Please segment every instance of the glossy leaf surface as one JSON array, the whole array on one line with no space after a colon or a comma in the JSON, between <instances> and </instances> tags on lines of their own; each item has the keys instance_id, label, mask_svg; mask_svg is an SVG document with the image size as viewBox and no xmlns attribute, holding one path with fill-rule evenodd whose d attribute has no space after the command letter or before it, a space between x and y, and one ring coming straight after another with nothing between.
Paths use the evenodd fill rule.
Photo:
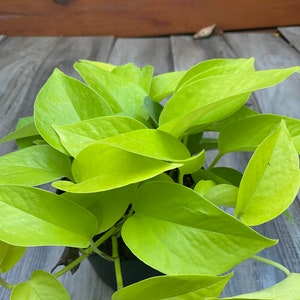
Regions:
<instances>
[{"instance_id":1,"label":"glossy leaf surface","mask_svg":"<svg viewBox=\"0 0 300 300\"><path fill-rule=\"evenodd\" d=\"M8 271L21 259L24 254L27 248L23 247L19 247L8 244L2 241L0 241L0 273L4 273Z\"/></svg>"},{"instance_id":2,"label":"glossy leaf surface","mask_svg":"<svg viewBox=\"0 0 300 300\"><path fill-rule=\"evenodd\" d=\"M0 180L0 184L9 184L33 186L42 184L56 180L62 177L66 177L71 178L71 163L69 157L68 157L47 145L39 145L26 148L13 152L7 154L0 157L0 171L1 175Z\"/></svg>"},{"instance_id":3,"label":"glossy leaf surface","mask_svg":"<svg viewBox=\"0 0 300 300\"><path fill-rule=\"evenodd\" d=\"M254 58L246 59L242 58L238 59L228 59L218 58L216 59L206 60L199 63L190 68L186 73L178 84L177 89L181 88L186 85L198 80L209 77L226 74L235 73L243 73L249 71L254 71Z\"/></svg>"},{"instance_id":4,"label":"glossy leaf surface","mask_svg":"<svg viewBox=\"0 0 300 300\"><path fill-rule=\"evenodd\" d=\"M101 140L112 136L140 129L146 129L145 125L136 120L135 119L123 116L107 116L82 121L81 122L67 125L53 125L54 129L56 130L60 138L62 143L69 153L74 157L84 148L97 140Z\"/></svg>"},{"instance_id":5,"label":"glossy leaf surface","mask_svg":"<svg viewBox=\"0 0 300 300\"><path fill-rule=\"evenodd\" d=\"M178 184L165 182L151 182L140 186L132 204L136 213L124 223L122 231L122 236L126 244L136 256L149 265L165 274L207 274L214 275L222 273L266 247L274 245L276 241L265 238L231 216L221 210L190 189Z\"/></svg>"},{"instance_id":6,"label":"glossy leaf surface","mask_svg":"<svg viewBox=\"0 0 300 300\"><path fill-rule=\"evenodd\" d=\"M63 202L61 197L53 193L34 188L18 186L6 186L2 185L0 188L0 240L13 245L20 246L45 246L43 245L69 246L83 248L89 246L90 240L97 230L97 222L94 216L88 211L73 202L66 199Z\"/></svg>"},{"instance_id":7,"label":"glossy leaf surface","mask_svg":"<svg viewBox=\"0 0 300 300\"><path fill-rule=\"evenodd\" d=\"M278 115L264 114L254 116L242 119L232 123L225 127L220 133L218 141L220 153L225 153L237 151L254 151L259 144L269 135L276 129L282 120L284 120L286 124L288 130L297 149L298 153L300 153L300 146L299 142L300 132L300 120L281 116Z\"/></svg>"},{"instance_id":8,"label":"glossy leaf surface","mask_svg":"<svg viewBox=\"0 0 300 300\"><path fill-rule=\"evenodd\" d=\"M151 178L168 170L174 169L181 166L181 163L170 163L152 158L136 154L113 146L100 143L94 143L82 150L74 160L72 170L76 184L68 181L59 181L52 184L57 188L66 191L77 193L88 193L104 191L124 186Z\"/></svg>"},{"instance_id":9,"label":"glossy leaf surface","mask_svg":"<svg viewBox=\"0 0 300 300\"><path fill-rule=\"evenodd\" d=\"M260 71L256 72L252 71L246 72L242 74L238 73L228 74L209 77L194 81L190 84L186 85L180 89L170 98L160 116L160 129L168 132L176 136L179 136L192 127L208 124L222 120L240 109L246 102L252 91L276 85L300 69L297 67L285 69L277 70Z\"/></svg>"},{"instance_id":10,"label":"glossy leaf surface","mask_svg":"<svg viewBox=\"0 0 300 300\"><path fill-rule=\"evenodd\" d=\"M104 99L90 88L74 78L68 76L56 69L49 78L40 91L37 96L34 107L34 118L36 127L41 135L51 146L60 151L65 152L65 150L61 143L57 134L51 125L62 125L75 123L79 121L102 116L111 115L112 111L111 109Z\"/></svg>"},{"instance_id":11,"label":"glossy leaf surface","mask_svg":"<svg viewBox=\"0 0 300 300\"><path fill-rule=\"evenodd\" d=\"M186 71L174 71L176 72L171 72L157 75L153 78L150 91L150 96L154 101L159 102L169 95L173 93L175 90L179 82L186 73Z\"/></svg>"},{"instance_id":12,"label":"glossy leaf surface","mask_svg":"<svg viewBox=\"0 0 300 300\"><path fill-rule=\"evenodd\" d=\"M114 136L101 141L101 143L108 145L113 146L126 151L144 156L152 158L174 162L180 162L187 159L190 159L190 154L187 148L177 139L167 133L158 130L152 129L141 129Z\"/></svg>"},{"instance_id":13,"label":"glossy leaf surface","mask_svg":"<svg viewBox=\"0 0 300 300\"><path fill-rule=\"evenodd\" d=\"M199 299L200 296L207 297L218 297L230 278L232 274L220 277L200 275L182 275L160 276L150 278L124 288L113 294L112 300L140 300L138 299L149 300L174 299L178 300L183 299Z\"/></svg>"},{"instance_id":14,"label":"glossy leaf surface","mask_svg":"<svg viewBox=\"0 0 300 300\"><path fill-rule=\"evenodd\" d=\"M37 270L32 273L29 281L20 283L14 288L11 296L10 300L55 300L70 300L70 296L69 296L67 291L61 283L52 275L47 272L41 270Z\"/></svg>"},{"instance_id":15,"label":"glossy leaf surface","mask_svg":"<svg viewBox=\"0 0 300 300\"><path fill-rule=\"evenodd\" d=\"M168 101L161 115L160 122L161 125L185 114L212 103L217 102L222 99L253 92L253 91L269 87L278 84L291 75L299 70L299 67L293 67L284 69L261 71L254 72L253 70L240 73L240 72L203 78L199 80L194 81L190 84L186 85L175 93Z\"/></svg>"},{"instance_id":16,"label":"glossy leaf surface","mask_svg":"<svg viewBox=\"0 0 300 300\"><path fill-rule=\"evenodd\" d=\"M111 72L106 71L89 61L81 61L74 64L74 69L78 72L88 85L104 98L113 110L114 113L125 112L135 115L146 116L145 111L142 109L144 98L149 96L139 82L132 81L132 77L128 77L115 73L116 68Z\"/></svg>"},{"instance_id":17,"label":"glossy leaf surface","mask_svg":"<svg viewBox=\"0 0 300 300\"><path fill-rule=\"evenodd\" d=\"M227 184L219 184L214 186L210 189L204 194L204 198L205 198L216 205L219 206L232 207L233 209L236 205L238 193L238 188L235 186Z\"/></svg>"},{"instance_id":18,"label":"glossy leaf surface","mask_svg":"<svg viewBox=\"0 0 300 300\"><path fill-rule=\"evenodd\" d=\"M299 161L298 155L284 121L282 121L280 126L259 145L250 160L242 178L239 190L235 215L241 218L242 221L250 225L257 225L268 221L274 218L283 212L292 202L296 196L298 191L300 182Z\"/></svg>"}]
</instances>

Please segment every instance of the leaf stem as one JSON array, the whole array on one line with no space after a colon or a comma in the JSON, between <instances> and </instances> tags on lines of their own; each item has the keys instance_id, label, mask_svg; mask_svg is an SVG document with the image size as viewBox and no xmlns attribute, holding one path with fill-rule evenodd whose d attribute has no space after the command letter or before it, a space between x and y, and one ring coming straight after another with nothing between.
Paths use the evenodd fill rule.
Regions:
<instances>
[{"instance_id":1,"label":"leaf stem","mask_svg":"<svg viewBox=\"0 0 300 300\"><path fill-rule=\"evenodd\" d=\"M57 278L61 276L69 271L75 267L79 264L91 254L83 254L80 256L75 260L68 265L64 267L64 268L57 272L52 275L55 276Z\"/></svg>"},{"instance_id":2,"label":"leaf stem","mask_svg":"<svg viewBox=\"0 0 300 300\"><path fill-rule=\"evenodd\" d=\"M7 282L0 276L0 285L9 290L14 290L12 289L16 286L13 284L11 284Z\"/></svg>"},{"instance_id":3,"label":"leaf stem","mask_svg":"<svg viewBox=\"0 0 300 300\"><path fill-rule=\"evenodd\" d=\"M115 273L117 285L117 289L119 290L119 289L123 288L123 281L121 267L119 254L118 250L118 246L117 235L113 235L112 238L112 256L114 260Z\"/></svg>"},{"instance_id":4,"label":"leaf stem","mask_svg":"<svg viewBox=\"0 0 300 300\"><path fill-rule=\"evenodd\" d=\"M207 170L211 170L217 163L221 158L223 155L223 154L219 152L210 165Z\"/></svg>"},{"instance_id":5,"label":"leaf stem","mask_svg":"<svg viewBox=\"0 0 300 300\"><path fill-rule=\"evenodd\" d=\"M276 262L266 258L256 255L253 255L255 256L252 256L252 258L258 261L262 262L266 264L268 264L279 269L285 273L287 277L288 276L291 274L289 270L287 268L280 264Z\"/></svg>"}]
</instances>

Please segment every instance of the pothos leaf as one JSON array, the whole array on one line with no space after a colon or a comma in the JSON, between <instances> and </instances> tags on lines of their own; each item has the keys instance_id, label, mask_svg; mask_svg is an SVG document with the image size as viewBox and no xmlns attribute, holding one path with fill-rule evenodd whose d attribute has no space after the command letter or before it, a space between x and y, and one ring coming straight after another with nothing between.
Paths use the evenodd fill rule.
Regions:
<instances>
[{"instance_id":1,"label":"pothos leaf","mask_svg":"<svg viewBox=\"0 0 300 300\"><path fill-rule=\"evenodd\" d=\"M29 281L20 283L13 289L10 300L53 300L51 299L60 300L70 300L70 296L69 296L67 291L59 281L52 275L42 270L38 270L33 272Z\"/></svg>"},{"instance_id":2,"label":"pothos leaf","mask_svg":"<svg viewBox=\"0 0 300 300\"><path fill-rule=\"evenodd\" d=\"M2 241L0 241L0 273L4 273L10 270L22 257L26 250L26 248L24 247L13 246Z\"/></svg>"},{"instance_id":3,"label":"pothos leaf","mask_svg":"<svg viewBox=\"0 0 300 300\"><path fill-rule=\"evenodd\" d=\"M292 141L284 121L282 120L280 126L258 146L247 166L241 181L239 189L236 208L235 215L248 225L258 225L273 219L287 209L298 193L300 182L299 161L298 154Z\"/></svg>"},{"instance_id":4,"label":"pothos leaf","mask_svg":"<svg viewBox=\"0 0 300 300\"><path fill-rule=\"evenodd\" d=\"M240 262L266 247L274 245L276 241L268 239L260 235L236 219L215 206L192 190L181 185L167 182L149 182L139 188L133 199L133 207L136 213L125 222L122 229L122 236L125 242L134 254L147 264L165 274L208 274L212 275L221 274Z\"/></svg>"}]
</instances>

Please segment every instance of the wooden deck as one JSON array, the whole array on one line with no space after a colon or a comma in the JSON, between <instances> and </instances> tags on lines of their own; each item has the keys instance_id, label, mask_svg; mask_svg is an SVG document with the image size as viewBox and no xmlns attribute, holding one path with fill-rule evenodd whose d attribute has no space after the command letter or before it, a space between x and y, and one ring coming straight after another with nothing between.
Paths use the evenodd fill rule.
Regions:
<instances>
[{"instance_id":1,"label":"wooden deck","mask_svg":"<svg viewBox=\"0 0 300 300\"><path fill-rule=\"evenodd\" d=\"M261 32L230 32L200 40L195 40L189 35L149 38L115 38L111 36L101 37L12 37L0 36L0 137L13 130L18 117L32 115L32 106L36 95L42 85L56 66L68 74L73 75L72 64L79 59L87 59L105 61L115 64L134 62L141 66L148 64L154 64L157 73L185 69L200 61L217 57L256 57L256 68L263 69L300 65L300 27L278 28L278 32L273 31ZM300 272L300 203L298 198L290 210L295 222L291 224L285 217L281 216L259 230L268 237L280 239L280 243L272 249L264 251L264 255L279 262L294 272ZM251 100L251 105L260 111L283 114L294 117L300 118L300 75L292 77L277 87L255 93ZM273 284L284 277L281 272L265 265L253 261L249 261L235 268L235 279L227 286L224 296L247 292L263 288ZM72 300L104 300L109 299L113 291L104 284L96 275L88 261L84 261L76 275L67 274L61 278L70 293ZM62 248L51 247L29 248L27 253L15 269L5 275L6 280L13 283L28 279L31 271L35 269L51 270L61 254ZM229 163L237 168L242 168L245 164L245 157L241 155L234 158L228 155L224 163ZM4 154L15 147L13 143L7 143L0 146L0 154ZM9 299L9 292L0 287L0 300Z\"/></svg>"}]
</instances>

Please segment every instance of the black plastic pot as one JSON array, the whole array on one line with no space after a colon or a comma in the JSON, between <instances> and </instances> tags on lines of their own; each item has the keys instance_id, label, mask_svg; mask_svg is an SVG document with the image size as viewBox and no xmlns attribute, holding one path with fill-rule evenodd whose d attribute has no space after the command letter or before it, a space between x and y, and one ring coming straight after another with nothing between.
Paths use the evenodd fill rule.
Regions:
<instances>
[{"instance_id":1,"label":"black plastic pot","mask_svg":"<svg viewBox=\"0 0 300 300\"><path fill-rule=\"evenodd\" d=\"M121 260L121 268L124 286L126 286L148 278L155 276L162 275L161 273L140 261L139 259L135 258L136 259L125 260ZM94 254L89 257L89 259L92 265L96 272L99 276L104 282L115 290L117 289L116 279L115 276L114 263L106 259L99 256L99 255Z\"/></svg>"}]
</instances>

